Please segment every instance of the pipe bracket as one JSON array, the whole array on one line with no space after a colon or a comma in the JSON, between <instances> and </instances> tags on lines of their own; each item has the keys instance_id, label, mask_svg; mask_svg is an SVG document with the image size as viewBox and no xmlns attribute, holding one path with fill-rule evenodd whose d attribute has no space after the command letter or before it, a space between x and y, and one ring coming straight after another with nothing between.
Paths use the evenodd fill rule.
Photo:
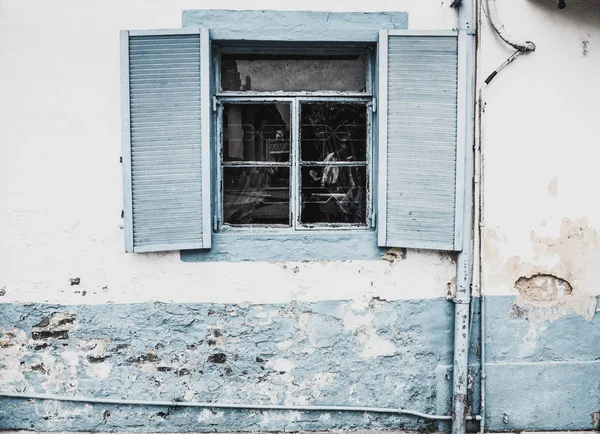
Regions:
<instances>
[{"instance_id":1,"label":"pipe bracket","mask_svg":"<svg viewBox=\"0 0 600 434\"><path fill-rule=\"evenodd\" d=\"M471 299L469 297L465 298L454 297L450 300L452 301L456 304L469 304L471 303Z\"/></svg>"}]
</instances>

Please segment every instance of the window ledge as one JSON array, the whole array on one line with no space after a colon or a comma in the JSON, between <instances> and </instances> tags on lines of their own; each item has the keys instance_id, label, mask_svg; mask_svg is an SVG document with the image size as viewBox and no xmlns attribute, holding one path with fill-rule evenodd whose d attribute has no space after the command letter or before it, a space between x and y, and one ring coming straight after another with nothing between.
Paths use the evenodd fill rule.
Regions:
<instances>
[{"instance_id":1,"label":"window ledge","mask_svg":"<svg viewBox=\"0 0 600 434\"><path fill-rule=\"evenodd\" d=\"M326 260L372 260L379 259L385 253L385 249L377 247L377 234L373 229L363 231L337 231L302 233L273 233L269 234L253 233L212 233L212 247L208 250L191 250L181 251L181 260L185 262L244 261L300 261L309 260L313 261Z\"/></svg>"},{"instance_id":2,"label":"window ledge","mask_svg":"<svg viewBox=\"0 0 600 434\"><path fill-rule=\"evenodd\" d=\"M203 26L210 29L212 40L224 40L239 39L242 34L244 40L259 40L266 41L270 40L307 41L354 41L377 42L380 29L408 29L408 13L399 11L377 12L347 12L301 11L250 10L184 10L182 18L183 27L192 27Z\"/></svg>"}]
</instances>

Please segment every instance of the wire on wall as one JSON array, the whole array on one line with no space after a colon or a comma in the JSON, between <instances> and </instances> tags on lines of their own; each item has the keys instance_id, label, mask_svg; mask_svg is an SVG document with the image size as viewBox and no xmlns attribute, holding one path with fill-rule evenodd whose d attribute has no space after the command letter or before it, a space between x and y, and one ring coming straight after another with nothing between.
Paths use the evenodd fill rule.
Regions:
<instances>
[{"instance_id":1,"label":"wire on wall","mask_svg":"<svg viewBox=\"0 0 600 434\"><path fill-rule=\"evenodd\" d=\"M522 53L535 51L536 45L531 41L527 41L523 42L514 40L508 33L499 18L496 6L496 0L486 0L487 12L488 17L493 29L504 42L517 50L515 53L514 53L485 79L485 85L488 85L501 70L519 57Z\"/></svg>"},{"instance_id":2,"label":"wire on wall","mask_svg":"<svg viewBox=\"0 0 600 434\"><path fill-rule=\"evenodd\" d=\"M484 138L483 126L484 122L485 105L483 94L486 87L498 74L501 70L513 62L523 53L535 51L536 46L532 41L518 42L510 36L498 16L496 5L496 0L486 0L487 14L483 6L484 0L481 0L482 9L488 18L492 27L499 37L507 44L517 50L500 65L484 80L484 84L479 88L478 109L478 120L479 128L478 145L475 149L475 199L476 217L475 252L474 256L477 263L477 271L474 284L478 290L480 295L480 339L481 345L480 400L480 427L479 434L485 434L486 403L485 386L486 379L485 340L485 299L482 284L482 244L481 231L485 228L484 213L484 152L483 148Z\"/></svg>"},{"instance_id":3,"label":"wire on wall","mask_svg":"<svg viewBox=\"0 0 600 434\"><path fill-rule=\"evenodd\" d=\"M523 42L517 41L509 35L504 26L501 22L498 15L496 5L496 0L487 0L487 4L488 16L491 24L495 31L498 35L503 41L517 50L522 52L527 51L533 51L536 49L536 45L532 41L527 41Z\"/></svg>"}]
</instances>

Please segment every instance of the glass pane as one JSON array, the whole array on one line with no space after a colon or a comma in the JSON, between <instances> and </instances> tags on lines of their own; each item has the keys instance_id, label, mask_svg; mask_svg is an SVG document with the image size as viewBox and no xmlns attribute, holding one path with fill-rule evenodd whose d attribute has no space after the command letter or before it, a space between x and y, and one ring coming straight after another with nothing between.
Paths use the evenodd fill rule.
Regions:
<instances>
[{"instance_id":1,"label":"glass pane","mask_svg":"<svg viewBox=\"0 0 600 434\"><path fill-rule=\"evenodd\" d=\"M285 162L289 161L290 139L290 103L265 103L263 104L224 104L223 119L223 161L258 161Z\"/></svg>"},{"instance_id":2,"label":"glass pane","mask_svg":"<svg viewBox=\"0 0 600 434\"><path fill-rule=\"evenodd\" d=\"M315 223L343 223L366 224L366 166L357 166L331 165L329 166L308 166L302 167L301 222L306 224Z\"/></svg>"},{"instance_id":3,"label":"glass pane","mask_svg":"<svg viewBox=\"0 0 600 434\"><path fill-rule=\"evenodd\" d=\"M290 210L289 201L289 167L223 167L223 214L224 222L228 224L244 225L251 224L277 224L290 225L289 214Z\"/></svg>"},{"instance_id":4,"label":"glass pane","mask_svg":"<svg viewBox=\"0 0 600 434\"><path fill-rule=\"evenodd\" d=\"M301 103L301 161L341 161L366 162L366 141L367 137L366 118L366 105L354 103L350 104L325 102Z\"/></svg>"},{"instance_id":5,"label":"glass pane","mask_svg":"<svg viewBox=\"0 0 600 434\"><path fill-rule=\"evenodd\" d=\"M224 55L221 62L221 86L224 91L344 91L366 92L366 65L364 56L360 55L348 56L282 56L248 55Z\"/></svg>"}]
</instances>

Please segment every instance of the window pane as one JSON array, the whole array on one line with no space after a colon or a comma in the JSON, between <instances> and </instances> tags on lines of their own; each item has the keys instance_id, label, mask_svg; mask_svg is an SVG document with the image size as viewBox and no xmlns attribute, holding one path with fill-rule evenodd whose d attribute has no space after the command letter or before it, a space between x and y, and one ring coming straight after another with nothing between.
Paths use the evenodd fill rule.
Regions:
<instances>
[{"instance_id":1,"label":"window pane","mask_svg":"<svg viewBox=\"0 0 600 434\"><path fill-rule=\"evenodd\" d=\"M223 121L223 161L258 161L285 162L289 161L290 139L290 104L274 103L266 103L262 104L224 104Z\"/></svg>"},{"instance_id":2,"label":"window pane","mask_svg":"<svg viewBox=\"0 0 600 434\"><path fill-rule=\"evenodd\" d=\"M228 224L277 224L290 225L289 214L290 210L289 201L289 167L223 167L223 214L224 222Z\"/></svg>"},{"instance_id":3,"label":"window pane","mask_svg":"<svg viewBox=\"0 0 600 434\"><path fill-rule=\"evenodd\" d=\"M318 166L302 166L301 175L302 188L301 201L301 222L305 224L316 223L343 223L366 224L366 166L356 166L332 165Z\"/></svg>"},{"instance_id":4,"label":"window pane","mask_svg":"<svg viewBox=\"0 0 600 434\"><path fill-rule=\"evenodd\" d=\"M366 162L366 144L367 138L366 117L366 105L355 103L349 104L325 102L301 103L301 161L341 161Z\"/></svg>"},{"instance_id":5,"label":"window pane","mask_svg":"<svg viewBox=\"0 0 600 434\"><path fill-rule=\"evenodd\" d=\"M366 63L363 55L343 56L276 56L254 55L223 55L221 63L221 86L224 91L345 91L365 92L366 88Z\"/></svg>"}]
</instances>

